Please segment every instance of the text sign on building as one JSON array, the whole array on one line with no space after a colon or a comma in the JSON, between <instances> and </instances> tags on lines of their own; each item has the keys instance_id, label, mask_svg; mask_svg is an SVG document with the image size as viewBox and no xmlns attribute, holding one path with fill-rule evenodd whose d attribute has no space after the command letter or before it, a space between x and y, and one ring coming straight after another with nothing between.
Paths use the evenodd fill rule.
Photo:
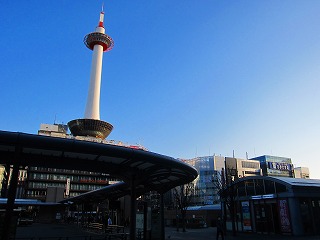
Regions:
<instances>
[{"instance_id":1,"label":"text sign on building","mask_svg":"<svg viewBox=\"0 0 320 240\"><path fill-rule=\"evenodd\" d=\"M284 233L291 233L291 227L289 215L289 211L288 207L287 200L283 199L284 200L278 200L279 218L280 216L281 232Z\"/></svg>"},{"instance_id":2,"label":"text sign on building","mask_svg":"<svg viewBox=\"0 0 320 240\"><path fill-rule=\"evenodd\" d=\"M246 201L241 203L242 207L243 223L243 230L246 231L250 231L252 230L251 223L250 210L250 206L248 201Z\"/></svg>"},{"instance_id":3,"label":"text sign on building","mask_svg":"<svg viewBox=\"0 0 320 240\"><path fill-rule=\"evenodd\" d=\"M269 169L273 169L283 171L292 171L292 164L286 163L272 162L268 162L268 167Z\"/></svg>"},{"instance_id":4,"label":"text sign on building","mask_svg":"<svg viewBox=\"0 0 320 240\"><path fill-rule=\"evenodd\" d=\"M265 195L259 195L251 196L251 199L255 200L264 199L270 199L275 198L275 195L273 194L269 194Z\"/></svg>"},{"instance_id":5,"label":"text sign on building","mask_svg":"<svg viewBox=\"0 0 320 240\"><path fill-rule=\"evenodd\" d=\"M70 178L67 178L66 189L66 196L69 196L70 192Z\"/></svg>"}]
</instances>

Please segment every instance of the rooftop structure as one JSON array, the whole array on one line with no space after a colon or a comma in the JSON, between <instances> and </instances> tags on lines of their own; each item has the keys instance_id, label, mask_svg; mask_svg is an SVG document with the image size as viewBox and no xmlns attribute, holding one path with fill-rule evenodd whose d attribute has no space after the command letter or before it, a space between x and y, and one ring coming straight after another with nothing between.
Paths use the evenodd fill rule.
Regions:
<instances>
[{"instance_id":1,"label":"rooftop structure","mask_svg":"<svg viewBox=\"0 0 320 240\"><path fill-rule=\"evenodd\" d=\"M227 157L225 158L226 166L226 171L227 181L229 182L237 180L240 178L251 176L258 176L262 175L262 171L260 167L260 162L257 160L240 159L240 158Z\"/></svg>"},{"instance_id":2,"label":"rooftop structure","mask_svg":"<svg viewBox=\"0 0 320 240\"><path fill-rule=\"evenodd\" d=\"M295 169L294 167L294 172L295 178L300 178L309 179L310 177L309 168L305 167L296 167Z\"/></svg>"},{"instance_id":3,"label":"rooftop structure","mask_svg":"<svg viewBox=\"0 0 320 240\"><path fill-rule=\"evenodd\" d=\"M100 143L119 146L147 151L149 150L141 144L131 144L129 143L116 140L109 139L103 139L95 137L89 136L74 136L67 133L67 130L68 126L63 124L40 124L40 128L38 131L38 135L56 137L72 139L80 140L84 141Z\"/></svg>"},{"instance_id":4,"label":"rooftop structure","mask_svg":"<svg viewBox=\"0 0 320 240\"><path fill-rule=\"evenodd\" d=\"M264 176L286 177L294 177L294 170L291 158L282 157L266 155L261 156L250 159L252 160L256 160L260 161L261 168Z\"/></svg>"}]
</instances>

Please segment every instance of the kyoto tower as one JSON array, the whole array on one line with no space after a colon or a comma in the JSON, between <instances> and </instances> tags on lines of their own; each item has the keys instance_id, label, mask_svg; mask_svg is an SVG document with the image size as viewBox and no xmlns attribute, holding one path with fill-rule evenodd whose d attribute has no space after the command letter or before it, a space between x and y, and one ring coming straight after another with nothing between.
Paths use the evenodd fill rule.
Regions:
<instances>
[{"instance_id":1,"label":"kyoto tower","mask_svg":"<svg viewBox=\"0 0 320 240\"><path fill-rule=\"evenodd\" d=\"M83 119L76 119L68 122L68 126L73 136L89 136L104 139L111 133L113 127L110 123L100 120L100 90L101 82L102 64L103 52L110 51L113 47L114 43L111 37L105 34L104 22L104 14L103 9L100 14L100 18L99 23L94 32L87 34L84 39L84 42L87 47L93 51L90 81L85 112Z\"/></svg>"}]
</instances>

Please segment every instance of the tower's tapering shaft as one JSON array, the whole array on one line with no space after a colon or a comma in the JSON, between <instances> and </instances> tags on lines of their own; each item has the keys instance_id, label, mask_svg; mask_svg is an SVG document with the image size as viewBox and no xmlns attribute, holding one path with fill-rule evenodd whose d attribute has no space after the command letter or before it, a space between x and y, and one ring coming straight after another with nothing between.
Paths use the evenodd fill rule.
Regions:
<instances>
[{"instance_id":1,"label":"tower's tapering shaft","mask_svg":"<svg viewBox=\"0 0 320 240\"><path fill-rule=\"evenodd\" d=\"M101 84L102 64L104 47L103 44L97 41L93 43L92 42L93 48L92 62L91 69L90 82L85 112L84 119L93 119L100 120L100 90ZM104 13L101 11L100 16L99 24L96 28L95 33L99 33L105 35L105 30L103 24L104 17ZM88 44L88 39L87 42Z\"/></svg>"},{"instance_id":2,"label":"tower's tapering shaft","mask_svg":"<svg viewBox=\"0 0 320 240\"><path fill-rule=\"evenodd\" d=\"M100 45L95 45L93 50L92 63L91 69L90 82L86 105L85 114L84 118L91 119L95 119L100 120L100 95L101 79L102 67L103 51L103 47Z\"/></svg>"}]
</instances>

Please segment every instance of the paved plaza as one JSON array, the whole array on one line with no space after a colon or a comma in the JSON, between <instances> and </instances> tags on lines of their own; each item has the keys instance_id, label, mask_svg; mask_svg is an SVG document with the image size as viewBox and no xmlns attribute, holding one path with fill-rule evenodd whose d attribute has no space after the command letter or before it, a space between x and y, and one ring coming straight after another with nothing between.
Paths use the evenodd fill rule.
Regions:
<instances>
[{"instance_id":1,"label":"paved plaza","mask_svg":"<svg viewBox=\"0 0 320 240\"><path fill-rule=\"evenodd\" d=\"M77 240L84 239L90 240L100 239L104 239L104 236L100 234L86 231L80 228L73 224L45 224L35 223L28 226L22 226L17 228L16 239L25 240L33 238L33 240L46 239L59 239L63 240L67 239L71 240L79 239ZM165 232L166 230L165 237L166 239L177 240L199 240L216 239L216 228L212 227L205 228L201 229L189 229L185 232L180 231L178 232L176 228L166 227ZM320 240L320 236L305 236L297 237L277 235L248 234L237 234L237 236L233 236L229 233L225 236L225 240L240 240L244 239L251 240L257 239L262 240L287 240L291 239L302 240Z\"/></svg>"}]
</instances>

